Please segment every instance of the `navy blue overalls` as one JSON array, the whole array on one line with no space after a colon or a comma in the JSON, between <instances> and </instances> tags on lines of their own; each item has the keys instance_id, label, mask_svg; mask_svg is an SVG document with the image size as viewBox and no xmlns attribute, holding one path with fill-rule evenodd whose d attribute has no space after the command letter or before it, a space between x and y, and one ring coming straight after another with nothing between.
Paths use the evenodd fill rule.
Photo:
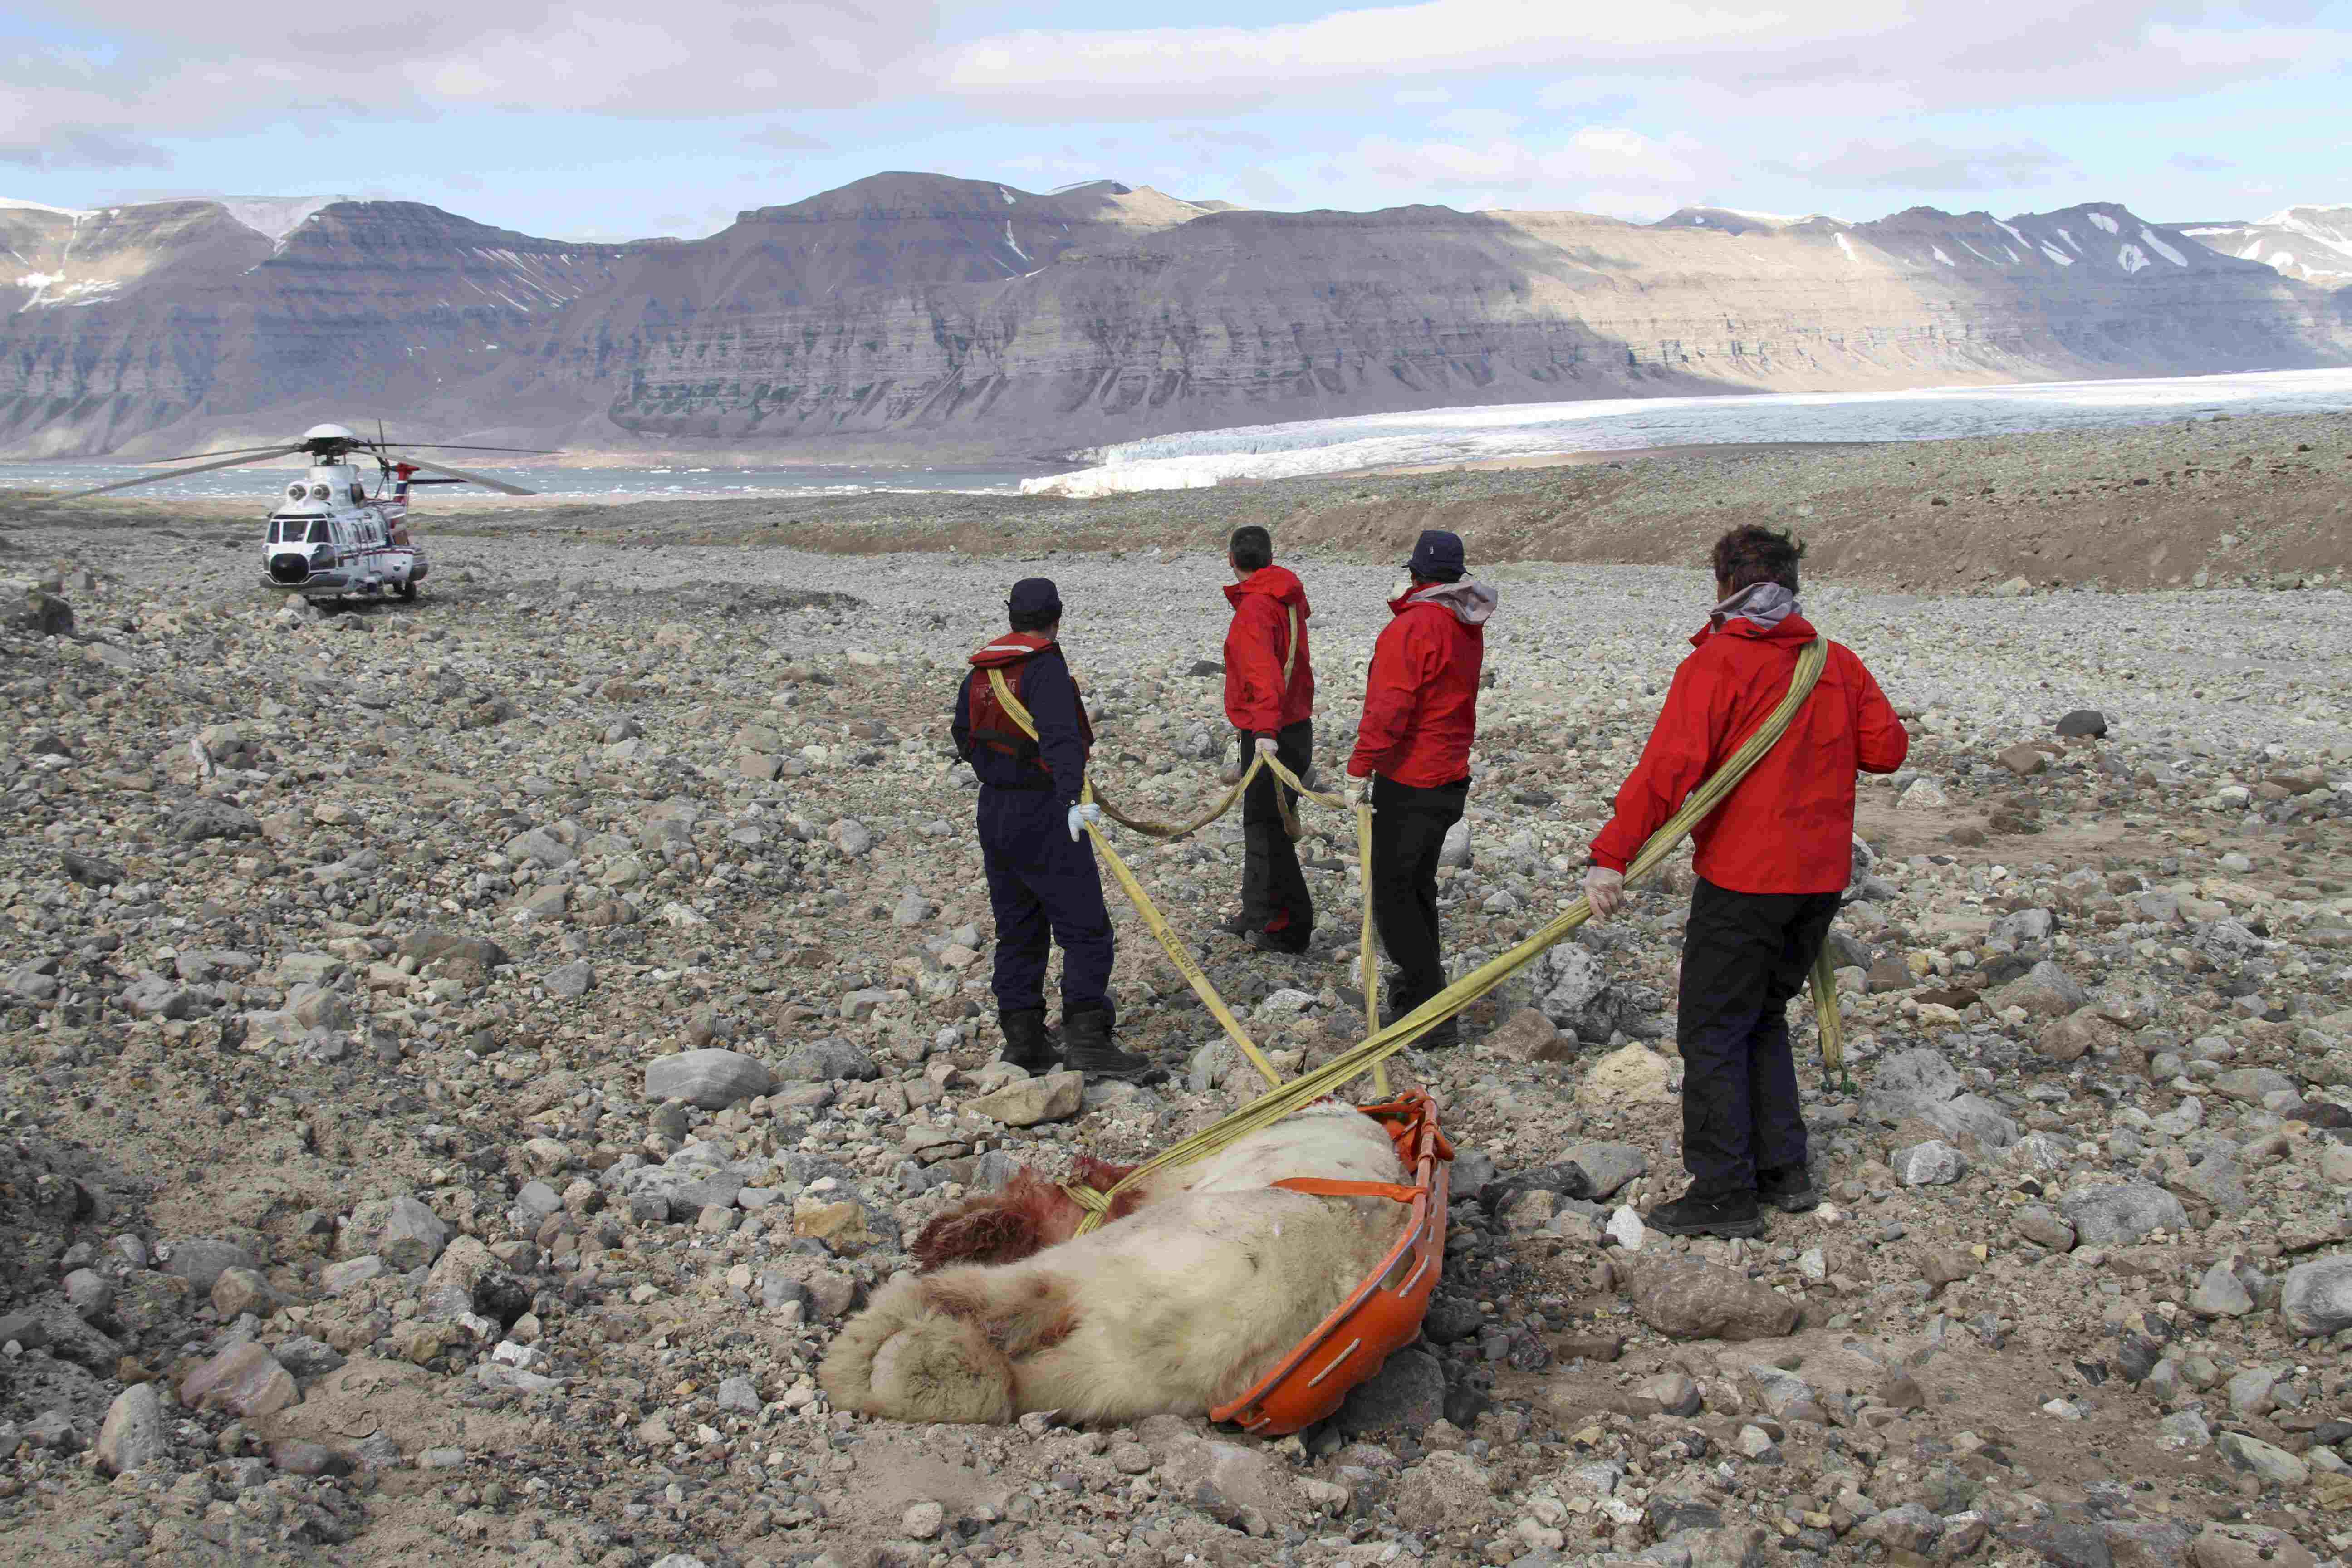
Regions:
<instances>
[{"instance_id":1,"label":"navy blue overalls","mask_svg":"<svg viewBox=\"0 0 2352 1568\"><path fill-rule=\"evenodd\" d=\"M977 826L998 940L992 984L1000 1012L1041 1010L1051 943L1058 942L1064 952L1063 1016L1112 1008L1108 992L1114 960L1114 934L1090 843L1069 838L1066 813L1077 802L1093 736L1074 680L1059 647L1041 634L1007 632L970 658L973 669L959 689L951 727L956 750L980 779ZM1032 742L997 702L987 675L1000 668L1016 700L1031 715L1040 737Z\"/></svg>"}]
</instances>

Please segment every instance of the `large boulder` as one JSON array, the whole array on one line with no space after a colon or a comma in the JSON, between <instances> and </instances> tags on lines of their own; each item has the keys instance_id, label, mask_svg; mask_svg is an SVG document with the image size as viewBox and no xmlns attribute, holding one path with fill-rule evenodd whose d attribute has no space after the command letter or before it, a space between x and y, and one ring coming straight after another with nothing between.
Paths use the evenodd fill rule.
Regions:
<instances>
[{"instance_id":1,"label":"large boulder","mask_svg":"<svg viewBox=\"0 0 2352 1568\"><path fill-rule=\"evenodd\" d=\"M2148 1182L2133 1182L2121 1184L2076 1189L2061 1199L2060 1211L2074 1228L2079 1245L2085 1247L2111 1247L2135 1242L2159 1229L2178 1234L2188 1226L2188 1215L2179 1200L2163 1187Z\"/></svg>"},{"instance_id":2,"label":"large boulder","mask_svg":"<svg viewBox=\"0 0 2352 1568\"><path fill-rule=\"evenodd\" d=\"M1629 1044L1599 1058L1588 1071L1577 1097L1588 1106L1617 1108L1647 1103L1666 1103L1675 1098L1671 1084L1671 1065L1665 1058L1640 1044Z\"/></svg>"},{"instance_id":3,"label":"large boulder","mask_svg":"<svg viewBox=\"0 0 2352 1568\"><path fill-rule=\"evenodd\" d=\"M1785 1336L1793 1331L1801 1314L1797 1303L1740 1273L1688 1257L1664 1257L1639 1265L1628 1290L1636 1313L1654 1329L1673 1338L1740 1341Z\"/></svg>"},{"instance_id":4,"label":"large boulder","mask_svg":"<svg viewBox=\"0 0 2352 1568\"><path fill-rule=\"evenodd\" d=\"M646 1067L646 1095L651 1100L684 1100L703 1109L716 1110L770 1092L778 1085L776 1076L759 1059L727 1048L705 1047L656 1059Z\"/></svg>"},{"instance_id":5,"label":"large boulder","mask_svg":"<svg viewBox=\"0 0 2352 1568\"><path fill-rule=\"evenodd\" d=\"M2288 1327L2301 1336L2321 1336L2352 1328L2352 1253L2301 1263L2287 1272L2280 1295L2280 1313Z\"/></svg>"},{"instance_id":6,"label":"large boulder","mask_svg":"<svg viewBox=\"0 0 2352 1568\"><path fill-rule=\"evenodd\" d=\"M1083 1101L1084 1074L1074 1071L1063 1071L1016 1080L989 1093L977 1096L964 1103L967 1110L1014 1127L1025 1127L1066 1120L1079 1113Z\"/></svg>"},{"instance_id":7,"label":"large boulder","mask_svg":"<svg viewBox=\"0 0 2352 1568\"><path fill-rule=\"evenodd\" d=\"M448 1239L448 1227L429 1207L411 1196L392 1201L373 1250L394 1268L404 1271L428 1266L438 1258Z\"/></svg>"},{"instance_id":8,"label":"large boulder","mask_svg":"<svg viewBox=\"0 0 2352 1568\"><path fill-rule=\"evenodd\" d=\"M95 1445L96 1458L109 1475L146 1468L171 1457L171 1446L165 1426L159 1391L152 1383L139 1383L125 1389L112 1400Z\"/></svg>"}]
</instances>

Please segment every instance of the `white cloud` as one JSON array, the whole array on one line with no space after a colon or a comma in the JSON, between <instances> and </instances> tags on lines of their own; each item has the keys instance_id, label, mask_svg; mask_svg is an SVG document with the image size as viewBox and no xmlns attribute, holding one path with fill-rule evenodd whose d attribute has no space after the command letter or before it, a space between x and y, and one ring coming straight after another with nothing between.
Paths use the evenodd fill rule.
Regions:
<instances>
[{"instance_id":1,"label":"white cloud","mask_svg":"<svg viewBox=\"0 0 2352 1568\"><path fill-rule=\"evenodd\" d=\"M1134 118L1247 110L1320 90L1378 83L1401 103L1456 76L1538 74L1565 77L1545 91L1556 103L1628 91L1696 99L1853 121L1944 110L1972 110L2032 102L2146 101L2281 74L2328 71L2352 61L2352 34L2308 26L2213 26L2204 0L2077 0L2061 9L2030 0L1663 0L1638 5L1562 5L1555 0L1423 0L1418 4L1333 11L1309 21L1265 25L1014 32L945 48L923 67L943 94L1006 119ZM2291 2L2254 10L2307 19L2311 6Z\"/></svg>"},{"instance_id":2,"label":"white cloud","mask_svg":"<svg viewBox=\"0 0 2352 1568\"><path fill-rule=\"evenodd\" d=\"M234 0L215 8L164 5L160 0L82 0L70 14L76 34L118 41L103 58L61 47L0 56L0 102L7 105L0 160L57 167L154 164L155 142L289 124L314 133L348 121L416 119L468 108L667 120L739 116L778 106L798 112L867 101L899 61L930 50L938 39L940 0L669 0L656 14L595 0L553 8L538 0L496 0L420 11L382 22L388 47L356 55L353 46L369 38L303 0Z\"/></svg>"},{"instance_id":3,"label":"white cloud","mask_svg":"<svg viewBox=\"0 0 2352 1568\"><path fill-rule=\"evenodd\" d=\"M1499 136L1474 143L1442 142L1408 142L1387 137L1367 138L1359 144L1356 156L1366 168L1403 189L1476 193L1473 206L1495 205L1505 195L1535 194L1549 205L1589 197L1593 186L1620 190L1655 182L1659 185L1679 185L1696 177L1681 149L1666 147L1624 127L1584 127L1560 142L1541 145ZM1639 206L1658 205L1654 187Z\"/></svg>"},{"instance_id":4,"label":"white cloud","mask_svg":"<svg viewBox=\"0 0 2352 1568\"><path fill-rule=\"evenodd\" d=\"M1833 152L1796 163L1776 163L1766 165L1776 172L1801 176L1812 185L1830 189L1954 192L2011 188L2045 183L2073 167L2068 158L2037 143L1971 148L1953 146L1920 137L1890 143L1852 140Z\"/></svg>"}]
</instances>

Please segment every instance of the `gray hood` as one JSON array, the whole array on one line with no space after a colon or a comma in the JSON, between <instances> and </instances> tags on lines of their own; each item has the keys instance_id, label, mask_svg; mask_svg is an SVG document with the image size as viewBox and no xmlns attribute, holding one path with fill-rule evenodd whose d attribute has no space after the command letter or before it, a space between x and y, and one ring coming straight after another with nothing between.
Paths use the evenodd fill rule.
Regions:
<instances>
[{"instance_id":1,"label":"gray hood","mask_svg":"<svg viewBox=\"0 0 2352 1568\"><path fill-rule=\"evenodd\" d=\"M1497 592L1485 584L1466 578L1451 584L1431 584L1412 592L1399 604L1438 604L1449 609L1462 624L1476 626L1485 625L1491 617L1498 603Z\"/></svg>"}]
</instances>

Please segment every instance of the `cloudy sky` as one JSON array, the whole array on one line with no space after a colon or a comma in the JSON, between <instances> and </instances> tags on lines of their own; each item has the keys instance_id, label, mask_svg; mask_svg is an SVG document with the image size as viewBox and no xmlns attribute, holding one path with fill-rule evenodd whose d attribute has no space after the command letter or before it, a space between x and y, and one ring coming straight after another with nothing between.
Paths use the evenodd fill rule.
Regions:
<instances>
[{"instance_id":1,"label":"cloudy sky","mask_svg":"<svg viewBox=\"0 0 2352 1568\"><path fill-rule=\"evenodd\" d=\"M1687 203L1867 218L1918 203L2007 214L2110 198L2164 221L2258 216L2294 201L2352 201L2352 0L2249 0L2236 6L2097 0L1450 0L1340 10L1302 0L1126 4L672 0L659 6L485 0L436 11L355 12L292 0L229 0L209 6L134 0L19 0L0 20L0 195L76 207L168 195L344 194L415 198L527 232L571 237L709 234L744 207L787 202L883 169L942 171L1041 190L1095 177L1267 207L1566 207L1649 220Z\"/></svg>"}]
</instances>

